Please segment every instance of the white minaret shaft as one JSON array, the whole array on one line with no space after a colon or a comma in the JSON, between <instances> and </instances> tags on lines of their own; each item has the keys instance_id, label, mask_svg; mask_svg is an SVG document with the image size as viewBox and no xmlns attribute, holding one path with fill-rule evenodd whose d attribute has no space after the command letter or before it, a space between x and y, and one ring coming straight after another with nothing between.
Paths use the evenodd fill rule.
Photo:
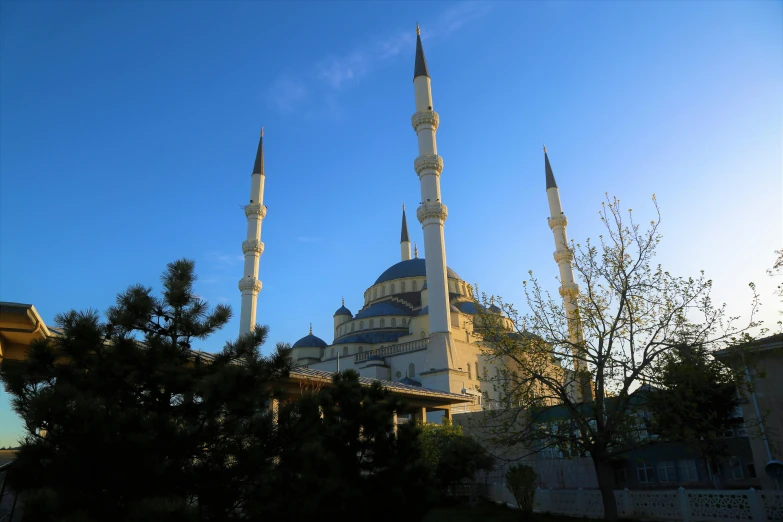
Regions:
<instances>
[{"instance_id":1,"label":"white minaret shaft","mask_svg":"<svg viewBox=\"0 0 783 522\"><path fill-rule=\"evenodd\" d=\"M444 232L444 223L448 215L447 208L441 201L440 176L443 166L442 158L437 155L436 132L439 121L438 114L433 111L431 85L423 50L418 26L414 78L414 84L416 111L412 117L412 125L417 134L419 155L413 164L420 180L421 192L421 204L417 210L417 217L423 228L428 299L430 334L441 332L450 333L450 313L447 280L447 271Z\"/></svg>"},{"instance_id":2,"label":"white minaret shaft","mask_svg":"<svg viewBox=\"0 0 783 522\"><path fill-rule=\"evenodd\" d=\"M264 245L261 239L262 222L266 214L266 208L263 204L264 187L265 183L263 147L263 128L262 128L255 161L251 179L250 202L244 208L247 219L247 232L246 239L242 244L242 249L244 256L244 267L243 276L238 285L242 295L240 322L240 335L251 332L256 327L257 303L257 298L263 283L258 279L260 257L264 250Z\"/></svg>"},{"instance_id":3,"label":"white minaret shaft","mask_svg":"<svg viewBox=\"0 0 783 522\"><path fill-rule=\"evenodd\" d=\"M401 248L401 261L411 260L411 246L409 237L406 217L405 210L405 206L403 203L402 212L402 219L401 238L400 242Z\"/></svg>"},{"instance_id":4,"label":"white minaret shaft","mask_svg":"<svg viewBox=\"0 0 783 522\"><path fill-rule=\"evenodd\" d=\"M577 304L577 299L579 292L579 285L575 283L572 265L574 255L568 244L566 229L568 221L562 209L558 188L548 158L546 148L544 146L546 179L546 189L550 212L548 223L553 233L556 249L553 255L559 269L561 284L559 291L564 301L570 341L574 358L574 368L577 374L586 368L586 364L582 360L578 348L584 340ZM583 378L578 377L577 395L579 400L583 400L585 394L589 394L589 388L584 390Z\"/></svg>"}]
</instances>

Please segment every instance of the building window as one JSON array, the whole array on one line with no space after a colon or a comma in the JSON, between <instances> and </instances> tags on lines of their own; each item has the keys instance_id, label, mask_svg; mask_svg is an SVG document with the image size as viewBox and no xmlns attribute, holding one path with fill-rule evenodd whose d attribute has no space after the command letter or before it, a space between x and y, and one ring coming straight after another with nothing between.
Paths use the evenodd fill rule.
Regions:
<instances>
[{"instance_id":1,"label":"building window","mask_svg":"<svg viewBox=\"0 0 783 522\"><path fill-rule=\"evenodd\" d=\"M363 351L363 346L359 346L358 353L363 353L364 349Z\"/></svg>"},{"instance_id":2,"label":"building window","mask_svg":"<svg viewBox=\"0 0 783 522\"><path fill-rule=\"evenodd\" d=\"M684 482L694 482L698 481L698 475L695 461L692 459L682 459L678 461L678 471L680 480Z\"/></svg>"},{"instance_id":3,"label":"building window","mask_svg":"<svg viewBox=\"0 0 783 522\"><path fill-rule=\"evenodd\" d=\"M348 353L348 349L347 347L343 347L342 352L342 356L346 356Z\"/></svg>"},{"instance_id":4,"label":"building window","mask_svg":"<svg viewBox=\"0 0 783 522\"><path fill-rule=\"evenodd\" d=\"M396 318L391 318L391 327L396 327Z\"/></svg>"},{"instance_id":5,"label":"building window","mask_svg":"<svg viewBox=\"0 0 783 522\"><path fill-rule=\"evenodd\" d=\"M425 332L422 330L420 333L420 339L424 339L426 336Z\"/></svg>"},{"instance_id":6,"label":"building window","mask_svg":"<svg viewBox=\"0 0 783 522\"><path fill-rule=\"evenodd\" d=\"M374 319L370 319L369 322L369 327L370 329L374 328Z\"/></svg>"},{"instance_id":7,"label":"building window","mask_svg":"<svg viewBox=\"0 0 783 522\"><path fill-rule=\"evenodd\" d=\"M735 479L740 479L744 478L744 476L741 462L739 457L730 457L729 461L729 465L731 469L732 477Z\"/></svg>"},{"instance_id":8,"label":"building window","mask_svg":"<svg viewBox=\"0 0 783 522\"><path fill-rule=\"evenodd\" d=\"M403 294L406 290L406 282L404 281L402 282L401 283L401 291Z\"/></svg>"},{"instance_id":9,"label":"building window","mask_svg":"<svg viewBox=\"0 0 783 522\"><path fill-rule=\"evenodd\" d=\"M677 479L676 474L675 465L674 461L660 461L657 466L658 480L661 482L676 482Z\"/></svg>"},{"instance_id":10,"label":"building window","mask_svg":"<svg viewBox=\"0 0 783 522\"><path fill-rule=\"evenodd\" d=\"M467 363L467 368L468 378L471 379L472 379L471 364L469 363Z\"/></svg>"},{"instance_id":11,"label":"building window","mask_svg":"<svg viewBox=\"0 0 783 522\"><path fill-rule=\"evenodd\" d=\"M407 318L403 318L402 321L402 326L406 326L407 324Z\"/></svg>"},{"instance_id":12,"label":"building window","mask_svg":"<svg viewBox=\"0 0 783 522\"><path fill-rule=\"evenodd\" d=\"M335 356L335 349L333 348L331 348L331 357L334 358Z\"/></svg>"},{"instance_id":13,"label":"building window","mask_svg":"<svg viewBox=\"0 0 783 522\"><path fill-rule=\"evenodd\" d=\"M386 296L387 294L386 289L386 285L383 285L382 288L382 296Z\"/></svg>"},{"instance_id":14,"label":"building window","mask_svg":"<svg viewBox=\"0 0 783 522\"><path fill-rule=\"evenodd\" d=\"M382 328L385 327L385 319L381 318L380 321L380 325L378 325Z\"/></svg>"},{"instance_id":15,"label":"building window","mask_svg":"<svg viewBox=\"0 0 783 522\"><path fill-rule=\"evenodd\" d=\"M413 291L416 291L417 289L417 281L415 280L413 281L412 282L412 287Z\"/></svg>"},{"instance_id":16,"label":"building window","mask_svg":"<svg viewBox=\"0 0 783 522\"><path fill-rule=\"evenodd\" d=\"M362 321L360 321L359 325L359 329L362 330L364 329L364 322Z\"/></svg>"},{"instance_id":17,"label":"building window","mask_svg":"<svg viewBox=\"0 0 783 522\"><path fill-rule=\"evenodd\" d=\"M394 294L396 289L394 283L391 283L391 294Z\"/></svg>"},{"instance_id":18,"label":"building window","mask_svg":"<svg viewBox=\"0 0 783 522\"><path fill-rule=\"evenodd\" d=\"M355 323L352 323L351 326L351 332L354 332L355 330Z\"/></svg>"},{"instance_id":19,"label":"building window","mask_svg":"<svg viewBox=\"0 0 783 522\"><path fill-rule=\"evenodd\" d=\"M378 289L376 287L373 291L373 298L376 299L377 299L377 293Z\"/></svg>"},{"instance_id":20,"label":"building window","mask_svg":"<svg viewBox=\"0 0 783 522\"><path fill-rule=\"evenodd\" d=\"M651 464L647 464L642 460L637 461L637 477L639 483L649 483L654 481L653 468Z\"/></svg>"},{"instance_id":21,"label":"building window","mask_svg":"<svg viewBox=\"0 0 783 522\"><path fill-rule=\"evenodd\" d=\"M477 374L477 379L480 379L480 375L479 364L477 360L475 364L476 376Z\"/></svg>"},{"instance_id":22,"label":"building window","mask_svg":"<svg viewBox=\"0 0 783 522\"><path fill-rule=\"evenodd\" d=\"M415 377L416 373L415 372L415 367L414 363L410 363L409 365L408 372L408 376L412 378Z\"/></svg>"}]
</instances>

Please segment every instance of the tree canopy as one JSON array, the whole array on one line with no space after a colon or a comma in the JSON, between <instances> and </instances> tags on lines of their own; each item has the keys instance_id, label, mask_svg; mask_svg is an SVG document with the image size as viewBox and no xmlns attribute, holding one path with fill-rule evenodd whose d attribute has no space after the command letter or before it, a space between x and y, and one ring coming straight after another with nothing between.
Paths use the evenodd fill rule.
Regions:
<instances>
[{"instance_id":1,"label":"tree canopy","mask_svg":"<svg viewBox=\"0 0 783 522\"><path fill-rule=\"evenodd\" d=\"M530 453L555 446L568 455L588 455L594 462L607 520L617 519L612 490L612 459L644 442L644 431L634 392L643 382L655 382L660 376L661 363L666 356L681 346L699 346L708 351L729 346L740 334L757 325L752 319L758 303L753 286L750 320L742 324L726 314L725 306L716 306L710 298L712 283L703 273L695 277L678 277L653 261L660 241L661 216L654 197L655 217L645 229L634 220L632 211L622 212L618 199L607 200L599 214L604 230L596 242L588 240L581 244L558 245L558 256L569 261L580 286L561 287L561 298L554 299L534 275L524 284L527 311L521 314L511 305L494 298L504 314L494 314L487 310L491 297L482 296L476 330L481 337L487 362L481 388L493 391L497 404L484 415L483 428L495 445L524 447ZM583 386L590 393L578 393Z\"/></svg>"}]
</instances>

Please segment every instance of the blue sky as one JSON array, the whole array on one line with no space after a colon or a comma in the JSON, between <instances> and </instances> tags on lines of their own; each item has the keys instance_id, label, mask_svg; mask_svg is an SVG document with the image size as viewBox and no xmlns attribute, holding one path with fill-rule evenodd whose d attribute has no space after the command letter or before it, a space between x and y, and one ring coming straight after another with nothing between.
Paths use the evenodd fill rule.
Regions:
<instances>
[{"instance_id":1,"label":"blue sky","mask_svg":"<svg viewBox=\"0 0 783 522\"><path fill-rule=\"evenodd\" d=\"M445 159L441 191L450 211L446 229L447 263L464 279L521 306L523 281L531 269L553 292L557 285L544 185L542 144L546 142L569 223L569 236L579 241L602 233L597 213L607 191L644 222L652 217L651 194L656 194L664 216L659 261L674 274L688 276L702 269L715 281L714 297L736 315L747 314L750 280L758 283L765 305L761 317L771 324L778 320L772 280L764 274L783 244L782 176L783 8L782 2L384 2L4 2L0 19L0 300L34 304L48 324L68 308L106 310L118 292L134 282L157 287L166 263L185 256L197 261L198 291L212 303L227 302L239 313L242 240L247 226L240 205L246 202L259 128L265 126L268 215L264 222L258 321L271 326L270 342L298 340L313 322L314 333L331 342L332 317L343 295L353 313L360 308L363 291L398 258L400 204L417 207L419 188L412 164L418 149L409 118L414 111L412 79L416 21L420 22L433 88L434 108L440 113L439 154ZM13 443L21 429L0 390L0 446ZM215 351L238 332L238 315L200 348ZM421 229L415 219L409 222L411 238L422 246Z\"/></svg>"}]
</instances>

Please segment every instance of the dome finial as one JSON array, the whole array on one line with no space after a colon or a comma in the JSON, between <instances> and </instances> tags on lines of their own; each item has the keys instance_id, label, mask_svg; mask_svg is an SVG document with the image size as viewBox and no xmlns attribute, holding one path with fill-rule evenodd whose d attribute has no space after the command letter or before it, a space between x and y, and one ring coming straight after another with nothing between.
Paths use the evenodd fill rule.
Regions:
<instances>
[{"instance_id":1,"label":"dome finial","mask_svg":"<svg viewBox=\"0 0 783 522\"><path fill-rule=\"evenodd\" d=\"M543 146L543 150L546 154L547 153L547 149L545 143Z\"/></svg>"},{"instance_id":2,"label":"dome finial","mask_svg":"<svg viewBox=\"0 0 783 522\"><path fill-rule=\"evenodd\" d=\"M414 241L414 254L415 258L418 258L418 249L416 244Z\"/></svg>"},{"instance_id":3,"label":"dome finial","mask_svg":"<svg viewBox=\"0 0 783 522\"><path fill-rule=\"evenodd\" d=\"M262 125L260 133L260 137L263 137L264 135L264 128Z\"/></svg>"},{"instance_id":4,"label":"dome finial","mask_svg":"<svg viewBox=\"0 0 783 522\"><path fill-rule=\"evenodd\" d=\"M342 306L344 306L344 297L342 297L341 302Z\"/></svg>"},{"instance_id":5,"label":"dome finial","mask_svg":"<svg viewBox=\"0 0 783 522\"><path fill-rule=\"evenodd\" d=\"M311 336L313 332L312 329L312 323L310 323L309 332L309 333Z\"/></svg>"},{"instance_id":6,"label":"dome finial","mask_svg":"<svg viewBox=\"0 0 783 522\"><path fill-rule=\"evenodd\" d=\"M421 33L419 24L417 21L416 27L416 31L417 35L420 35Z\"/></svg>"}]
</instances>

